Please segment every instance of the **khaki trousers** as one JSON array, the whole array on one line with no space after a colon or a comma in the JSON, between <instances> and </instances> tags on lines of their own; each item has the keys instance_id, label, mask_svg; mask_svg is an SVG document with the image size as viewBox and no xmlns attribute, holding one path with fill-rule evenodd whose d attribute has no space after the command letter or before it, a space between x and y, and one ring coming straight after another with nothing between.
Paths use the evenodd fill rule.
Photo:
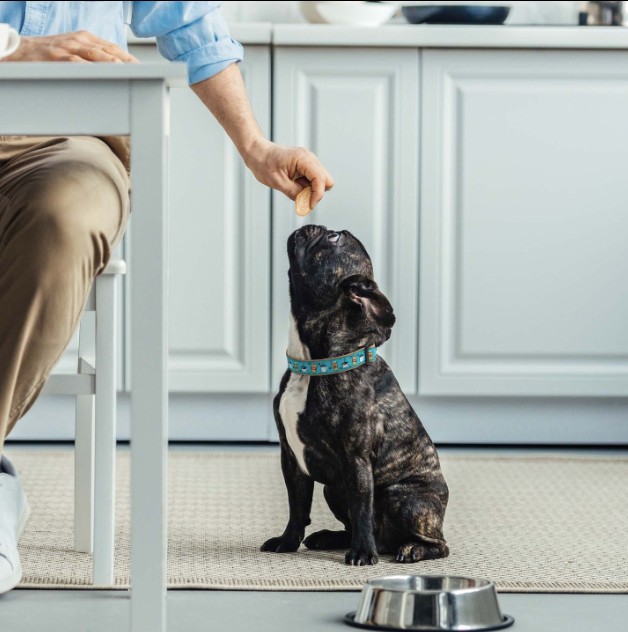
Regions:
<instances>
[{"instance_id":1,"label":"khaki trousers","mask_svg":"<svg viewBox=\"0 0 628 632\"><path fill-rule=\"evenodd\" d=\"M125 166L105 142L92 137L50 138L26 138L0 137L0 454L5 439L18 421L35 402L52 370L66 348L78 325L93 280L108 264L112 250L122 238L130 212L129 180Z\"/></svg>"}]
</instances>

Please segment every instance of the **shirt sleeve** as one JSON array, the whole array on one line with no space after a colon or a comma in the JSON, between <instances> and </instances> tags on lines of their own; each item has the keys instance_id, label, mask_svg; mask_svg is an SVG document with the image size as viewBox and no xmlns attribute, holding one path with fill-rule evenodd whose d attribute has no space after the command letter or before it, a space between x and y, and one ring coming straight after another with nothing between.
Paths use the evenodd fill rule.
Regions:
<instances>
[{"instance_id":1,"label":"shirt sleeve","mask_svg":"<svg viewBox=\"0 0 628 632\"><path fill-rule=\"evenodd\" d=\"M211 77L223 70L232 63L243 61L243 47L230 37L229 29L219 9L223 2L187 1L174 2L136 1L133 6L130 28L136 37L156 37L159 51L169 61L182 61L187 63L190 83L194 84Z\"/></svg>"}]
</instances>

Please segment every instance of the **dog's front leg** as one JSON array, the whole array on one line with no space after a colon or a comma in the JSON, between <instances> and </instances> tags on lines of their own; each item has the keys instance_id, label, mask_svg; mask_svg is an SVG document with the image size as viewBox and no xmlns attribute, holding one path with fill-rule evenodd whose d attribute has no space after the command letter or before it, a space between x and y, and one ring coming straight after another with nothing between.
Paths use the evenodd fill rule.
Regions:
<instances>
[{"instance_id":1,"label":"dog's front leg","mask_svg":"<svg viewBox=\"0 0 628 632\"><path fill-rule=\"evenodd\" d=\"M357 458L350 463L345 464L343 473L347 494L349 514L352 527L352 536L351 547L345 558L346 564L356 566L375 565L379 561L374 534L374 487L372 465L367 459Z\"/></svg>"},{"instance_id":2,"label":"dog's front leg","mask_svg":"<svg viewBox=\"0 0 628 632\"><path fill-rule=\"evenodd\" d=\"M305 528L311 524L310 517L314 485L314 481L300 469L293 454L287 446L282 445L281 456L282 470L289 497L289 521L282 536L271 538L261 547L262 551L277 553L283 553L294 552L298 550L305 536Z\"/></svg>"}]
</instances>

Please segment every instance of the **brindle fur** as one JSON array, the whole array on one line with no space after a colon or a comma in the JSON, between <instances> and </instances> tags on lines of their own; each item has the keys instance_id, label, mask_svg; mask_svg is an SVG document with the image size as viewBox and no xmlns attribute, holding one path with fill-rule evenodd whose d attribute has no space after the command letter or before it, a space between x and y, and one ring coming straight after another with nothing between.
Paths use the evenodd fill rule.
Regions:
<instances>
[{"instance_id":1,"label":"brindle fur","mask_svg":"<svg viewBox=\"0 0 628 632\"><path fill-rule=\"evenodd\" d=\"M281 444L281 463L289 498L290 519L282 536L268 540L261 550L272 552L295 552L302 542L313 550L348 549L345 563L358 566L376 564L379 554L394 554L400 563L447 557L449 552L443 536L443 521L448 499L448 489L442 474L435 447L386 362L379 356L377 361L346 373L330 376L311 377L305 409L298 419L297 432L305 446L304 454L308 475L301 470L287 440L278 407L291 374L287 370L273 406ZM341 356L371 344L379 346L389 339L395 319L391 305L374 282L371 261L363 245L346 230L335 244L330 241L331 231L319 226L307 226L293 233L288 241L290 290L292 311L302 343L308 347L312 358L317 359ZM324 494L331 511L344 526L344 531L320 531L304 539L310 516L314 481L324 484Z\"/></svg>"}]
</instances>

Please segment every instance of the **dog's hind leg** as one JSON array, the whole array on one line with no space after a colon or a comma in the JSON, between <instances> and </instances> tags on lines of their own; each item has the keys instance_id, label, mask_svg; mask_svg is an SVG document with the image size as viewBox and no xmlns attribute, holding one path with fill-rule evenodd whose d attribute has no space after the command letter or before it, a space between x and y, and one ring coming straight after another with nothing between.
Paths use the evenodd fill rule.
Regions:
<instances>
[{"instance_id":1,"label":"dog's hind leg","mask_svg":"<svg viewBox=\"0 0 628 632\"><path fill-rule=\"evenodd\" d=\"M434 490L418 484L405 483L382 490L376 502L377 512L380 517L377 536L382 550L394 554L398 562L411 563L426 560L445 558L450 554L443 535L443 523L447 500L446 487L440 495Z\"/></svg>"},{"instance_id":2,"label":"dog's hind leg","mask_svg":"<svg viewBox=\"0 0 628 632\"><path fill-rule=\"evenodd\" d=\"M343 490L326 485L324 488L324 495L328 505L336 518L345 526L345 530L337 531L324 530L314 533L306 538L303 543L308 549L324 551L330 550L345 549L350 547L352 534L346 499L346 494Z\"/></svg>"},{"instance_id":3,"label":"dog's hind leg","mask_svg":"<svg viewBox=\"0 0 628 632\"><path fill-rule=\"evenodd\" d=\"M400 547L397 552L396 561L402 563L414 563L420 561L432 560L444 558L449 555L449 550L443 540L441 543L432 545L426 544L419 544L414 541Z\"/></svg>"},{"instance_id":4,"label":"dog's hind leg","mask_svg":"<svg viewBox=\"0 0 628 632\"><path fill-rule=\"evenodd\" d=\"M340 550L349 548L351 543L351 533L344 531L338 531L322 530L312 534L305 539L303 543L305 547L311 550L327 551L336 550Z\"/></svg>"}]
</instances>

